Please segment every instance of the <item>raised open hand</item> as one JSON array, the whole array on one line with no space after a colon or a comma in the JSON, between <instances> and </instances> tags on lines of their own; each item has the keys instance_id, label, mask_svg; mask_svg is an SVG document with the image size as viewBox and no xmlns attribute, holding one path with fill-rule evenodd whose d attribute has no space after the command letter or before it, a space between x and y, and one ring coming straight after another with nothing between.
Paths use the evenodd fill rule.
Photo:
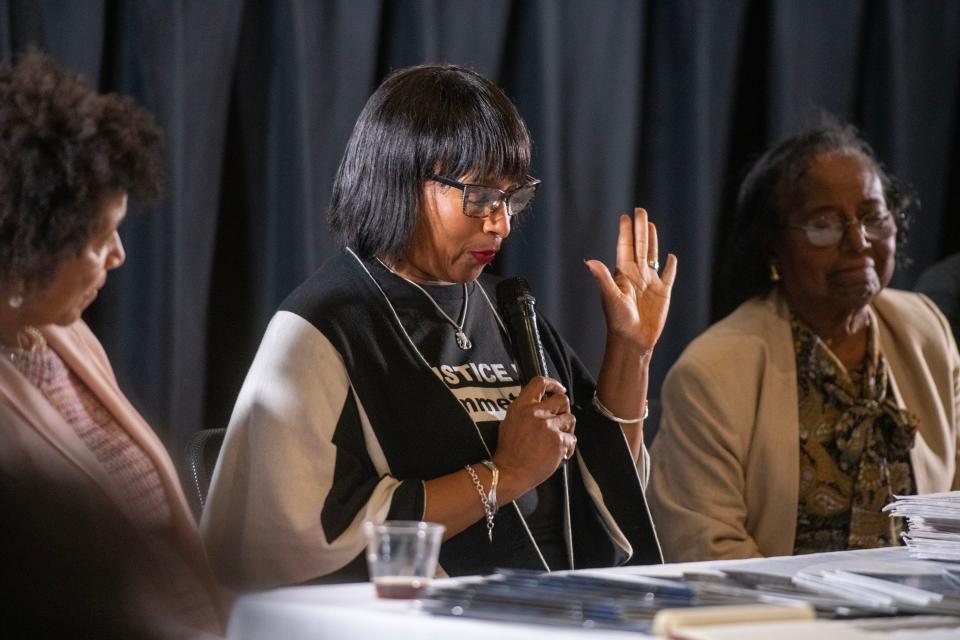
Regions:
<instances>
[{"instance_id":1,"label":"raised open hand","mask_svg":"<svg viewBox=\"0 0 960 640\"><path fill-rule=\"evenodd\" d=\"M625 214L621 215L616 255L616 269L613 275L603 263L597 260L586 260L586 265L598 282L609 334L628 341L645 351L651 350L659 339L666 321L673 284L676 276L677 260L673 254L668 255L662 273L658 273L658 239L655 225L648 221L646 209L636 208L633 219Z\"/></svg>"}]
</instances>

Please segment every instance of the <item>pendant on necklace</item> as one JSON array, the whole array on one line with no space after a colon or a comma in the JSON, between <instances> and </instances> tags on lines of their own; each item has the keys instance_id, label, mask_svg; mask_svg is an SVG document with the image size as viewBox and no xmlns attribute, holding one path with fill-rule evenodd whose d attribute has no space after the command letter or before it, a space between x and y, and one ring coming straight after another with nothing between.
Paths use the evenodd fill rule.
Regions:
<instances>
[{"instance_id":1,"label":"pendant on necklace","mask_svg":"<svg viewBox=\"0 0 960 640\"><path fill-rule=\"evenodd\" d=\"M472 349L472 343L462 329L456 331L456 341L459 348L464 351Z\"/></svg>"}]
</instances>

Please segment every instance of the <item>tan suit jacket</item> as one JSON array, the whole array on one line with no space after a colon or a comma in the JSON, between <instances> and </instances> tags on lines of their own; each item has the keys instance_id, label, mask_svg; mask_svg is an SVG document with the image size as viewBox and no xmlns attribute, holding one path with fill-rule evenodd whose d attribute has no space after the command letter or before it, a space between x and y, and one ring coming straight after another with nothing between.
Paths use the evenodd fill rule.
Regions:
<instances>
[{"instance_id":1,"label":"tan suit jacket","mask_svg":"<svg viewBox=\"0 0 960 640\"><path fill-rule=\"evenodd\" d=\"M679 561L785 555L793 553L798 503L799 463L799 422L795 356L787 306L776 292L764 299L751 299L692 342L669 372L662 389L663 417L651 450L652 473L647 495L667 561ZM897 402L919 417L919 428L910 457L919 494L960 488L958 473L958 418L960 411L960 356L946 319L924 295L884 289L871 304Z\"/></svg>"},{"instance_id":2,"label":"tan suit jacket","mask_svg":"<svg viewBox=\"0 0 960 640\"><path fill-rule=\"evenodd\" d=\"M0 358L0 466L12 473L27 472L73 483L79 482L104 495L123 513L130 517L128 504L106 470L56 409L6 358ZM181 488L175 468L161 441L120 390L107 357L99 342L82 320L67 327L48 326L41 329L49 345L103 404L120 426L154 463L168 498L176 544L187 561L195 569L210 593L211 601L220 605L221 600L202 545L194 518Z\"/></svg>"}]
</instances>

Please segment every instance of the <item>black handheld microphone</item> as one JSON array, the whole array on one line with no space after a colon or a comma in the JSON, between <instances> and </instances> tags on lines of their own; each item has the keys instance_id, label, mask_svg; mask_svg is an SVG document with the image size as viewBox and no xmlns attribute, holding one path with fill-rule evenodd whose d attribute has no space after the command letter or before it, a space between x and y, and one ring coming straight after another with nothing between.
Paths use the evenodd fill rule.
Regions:
<instances>
[{"instance_id":1,"label":"black handheld microphone","mask_svg":"<svg viewBox=\"0 0 960 640\"><path fill-rule=\"evenodd\" d=\"M496 294L498 309L505 322L516 360L521 384L526 385L534 376L547 376L547 366L536 322L535 298L531 294L529 286L524 278L516 277L501 281L496 288Z\"/></svg>"},{"instance_id":2,"label":"black handheld microphone","mask_svg":"<svg viewBox=\"0 0 960 640\"><path fill-rule=\"evenodd\" d=\"M547 367L536 321L535 300L525 279L520 277L502 280L496 287L497 306L505 321L516 359L521 385L526 385L534 376L547 376ZM569 568L575 568L575 562L572 539L572 522L570 509L568 460L564 458L561 462L562 473L564 538Z\"/></svg>"}]
</instances>

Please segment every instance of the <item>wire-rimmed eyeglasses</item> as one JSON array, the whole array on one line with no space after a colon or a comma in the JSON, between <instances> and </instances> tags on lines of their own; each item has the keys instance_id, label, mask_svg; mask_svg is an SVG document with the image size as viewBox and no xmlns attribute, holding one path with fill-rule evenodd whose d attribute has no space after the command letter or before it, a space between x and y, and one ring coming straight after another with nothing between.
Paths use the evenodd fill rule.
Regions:
<instances>
[{"instance_id":1,"label":"wire-rimmed eyeglasses","mask_svg":"<svg viewBox=\"0 0 960 640\"><path fill-rule=\"evenodd\" d=\"M886 239L893 235L896 231L896 224L894 218L887 210L868 213L860 218L850 220L838 213L828 213L820 214L815 217L800 224L786 224L786 228L803 230L809 243L818 247L828 247L836 245L841 241L847 228L851 226L857 226L866 239L874 241Z\"/></svg>"}]
</instances>

